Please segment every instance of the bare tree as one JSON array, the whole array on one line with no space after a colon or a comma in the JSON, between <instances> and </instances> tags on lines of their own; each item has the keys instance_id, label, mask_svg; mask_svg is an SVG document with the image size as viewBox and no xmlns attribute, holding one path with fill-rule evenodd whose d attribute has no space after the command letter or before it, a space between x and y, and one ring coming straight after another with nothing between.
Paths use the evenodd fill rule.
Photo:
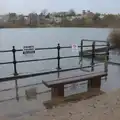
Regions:
<instances>
[{"instance_id":1,"label":"bare tree","mask_svg":"<svg viewBox=\"0 0 120 120\"><path fill-rule=\"evenodd\" d=\"M48 14L48 13L47 9L45 9L41 11L41 14L45 16Z\"/></svg>"},{"instance_id":2,"label":"bare tree","mask_svg":"<svg viewBox=\"0 0 120 120\"><path fill-rule=\"evenodd\" d=\"M72 9L69 10L69 15L71 16L75 16L76 14L76 12Z\"/></svg>"}]
</instances>

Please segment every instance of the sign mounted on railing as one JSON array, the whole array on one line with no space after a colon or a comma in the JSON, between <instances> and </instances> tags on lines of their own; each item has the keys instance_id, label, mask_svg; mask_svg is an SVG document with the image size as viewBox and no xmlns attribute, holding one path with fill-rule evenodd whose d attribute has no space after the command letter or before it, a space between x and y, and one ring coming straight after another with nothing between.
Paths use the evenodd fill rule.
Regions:
<instances>
[{"instance_id":1,"label":"sign mounted on railing","mask_svg":"<svg viewBox=\"0 0 120 120\"><path fill-rule=\"evenodd\" d=\"M78 52L78 45L76 44L72 44L72 51L74 51Z\"/></svg>"},{"instance_id":2,"label":"sign mounted on railing","mask_svg":"<svg viewBox=\"0 0 120 120\"><path fill-rule=\"evenodd\" d=\"M23 54L34 54L35 53L35 49L34 46L23 46Z\"/></svg>"}]
</instances>

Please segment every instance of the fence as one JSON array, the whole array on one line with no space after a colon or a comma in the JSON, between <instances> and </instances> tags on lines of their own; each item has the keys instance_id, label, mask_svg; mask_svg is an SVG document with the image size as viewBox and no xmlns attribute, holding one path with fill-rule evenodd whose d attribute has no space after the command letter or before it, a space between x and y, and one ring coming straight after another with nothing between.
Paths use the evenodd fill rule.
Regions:
<instances>
[{"instance_id":1,"label":"fence","mask_svg":"<svg viewBox=\"0 0 120 120\"><path fill-rule=\"evenodd\" d=\"M96 66L95 61L95 56L98 55L104 55L106 60L107 61L108 61L109 57L109 43L104 41L100 41L86 40L81 40L81 45L77 47L80 48L80 52L79 53L81 54L74 56L67 56L61 57L60 54L61 49L65 49L72 48L71 46L60 46L60 44L57 45L57 47L38 48L35 48L35 51L50 50L57 50L57 56L55 57L40 59L28 60L21 60L17 61L16 58L16 52L21 52L24 50L22 49L16 49L14 45L12 49L13 50L1 50L0 53L8 53L12 52L13 57L13 61L3 62L0 63L0 65L11 64L13 64L14 70L14 75L0 78L0 82L12 81L13 80L15 81L16 97L17 100L19 100L18 89L19 89L17 80L22 79L32 77L43 75L55 73L57 73L73 70L81 69L81 66L77 67L68 68L66 69L62 69L60 63L61 63L61 59L76 58L80 57L80 62L84 61L83 60L83 57L91 56L91 65L82 67L83 68L91 68L91 71L94 71L94 67ZM39 72L26 74L20 75L17 70L17 64L31 62L44 61L48 61L51 60L57 60L56 70L54 70L43 72ZM104 52L102 54L98 53L96 53L96 47L105 47ZM84 48L91 48L92 46L91 53L85 54ZM84 41L85 42L87 41L92 42L92 45L84 45ZM8 91L15 88L11 88L9 89L4 89L0 91L1 92L6 91ZM20 88L29 86L38 85L36 84L32 84L30 85L24 86L20 86ZM97 42L102 43L107 43L103 45L96 45ZM106 61L105 64L105 70L107 73L107 63ZM39 84L41 84L40 82Z\"/></svg>"}]
</instances>

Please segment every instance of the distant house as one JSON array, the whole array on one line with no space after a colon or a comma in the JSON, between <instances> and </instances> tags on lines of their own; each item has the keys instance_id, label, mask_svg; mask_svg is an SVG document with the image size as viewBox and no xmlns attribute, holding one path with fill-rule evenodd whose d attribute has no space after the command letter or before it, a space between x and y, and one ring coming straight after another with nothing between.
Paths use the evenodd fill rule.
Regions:
<instances>
[{"instance_id":1,"label":"distant house","mask_svg":"<svg viewBox=\"0 0 120 120\"><path fill-rule=\"evenodd\" d=\"M67 18L67 20L71 21L75 20L79 20L83 18L79 13L78 15L74 16L69 16L65 17Z\"/></svg>"},{"instance_id":2,"label":"distant house","mask_svg":"<svg viewBox=\"0 0 120 120\"><path fill-rule=\"evenodd\" d=\"M99 16L101 20L102 19L104 18L104 15L101 15Z\"/></svg>"},{"instance_id":3,"label":"distant house","mask_svg":"<svg viewBox=\"0 0 120 120\"><path fill-rule=\"evenodd\" d=\"M62 19L61 17L54 17L53 19L55 23L61 23Z\"/></svg>"},{"instance_id":4,"label":"distant house","mask_svg":"<svg viewBox=\"0 0 120 120\"><path fill-rule=\"evenodd\" d=\"M45 24L46 23L45 19L45 15L40 14L38 17L38 23L41 24Z\"/></svg>"},{"instance_id":5,"label":"distant house","mask_svg":"<svg viewBox=\"0 0 120 120\"><path fill-rule=\"evenodd\" d=\"M93 18L94 17L94 13L88 10L88 11L83 10L83 12L81 16L83 18Z\"/></svg>"},{"instance_id":6,"label":"distant house","mask_svg":"<svg viewBox=\"0 0 120 120\"><path fill-rule=\"evenodd\" d=\"M24 16L24 22L26 26L27 24L28 26L29 22L28 16Z\"/></svg>"},{"instance_id":7,"label":"distant house","mask_svg":"<svg viewBox=\"0 0 120 120\"><path fill-rule=\"evenodd\" d=\"M54 16L57 17L62 17L70 15L69 14L69 12L57 12L59 13L54 13Z\"/></svg>"},{"instance_id":8,"label":"distant house","mask_svg":"<svg viewBox=\"0 0 120 120\"><path fill-rule=\"evenodd\" d=\"M0 24L4 24L4 23L8 22L9 16L10 15L0 15Z\"/></svg>"},{"instance_id":9,"label":"distant house","mask_svg":"<svg viewBox=\"0 0 120 120\"><path fill-rule=\"evenodd\" d=\"M24 15L18 15L17 18L16 23L21 24L19 25L24 25L25 24L25 20Z\"/></svg>"},{"instance_id":10,"label":"distant house","mask_svg":"<svg viewBox=\"0 0 120 120\"><path fill-rule=\"evenodd\" d=\"M71 21L77 17L75 16L67 16L66 19L70 21Z\"/></svg>"},{"instance_id":11,"label":"distant house","mask_svg":"<svg viewBox=\"0 0 120 120\"><path fill-rule=\"evenodd\" d=\"M93 18L94 17L94 13L88 10L87 13L86 13L88 18Z\"/></svg>"},{"instance_id":12,"label":"distant house","mask_svg":"<svg viewBox=\"0 0 120 120\"><path fill-rule=\"evenodd\" d=\"M37 13L30 13L28 16L28 24L31 25L37 25L38 23L38 17Z\"/></svg>"},{"instance_id":13,"label":"distant house","mask_svg":"<svg viewBox=\"0 0 120 120\"><path fill-rule=\"evenodd\" d=\"M15 24L15 23L17 19L17 14L15 13L9 13L9 17L8 22L11 23Z\"/></svg>"}]
</instances>

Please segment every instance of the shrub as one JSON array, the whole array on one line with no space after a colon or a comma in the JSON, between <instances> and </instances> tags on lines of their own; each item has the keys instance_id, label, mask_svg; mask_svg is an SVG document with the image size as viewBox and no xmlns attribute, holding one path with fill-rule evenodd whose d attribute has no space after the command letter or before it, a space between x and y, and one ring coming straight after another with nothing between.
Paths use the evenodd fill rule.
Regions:
<instances>
[{"instance_id":1,"label":"shrub","mask_svg":"<svg viewBox=\"0 0 120 120\"><path fill-rule=\"evenodd\" d=\"M112 46L113 45L116 49L120 49L120 30L119 29L115 29L109 34L108 39Z\"/></svg>"}]
</instances>

